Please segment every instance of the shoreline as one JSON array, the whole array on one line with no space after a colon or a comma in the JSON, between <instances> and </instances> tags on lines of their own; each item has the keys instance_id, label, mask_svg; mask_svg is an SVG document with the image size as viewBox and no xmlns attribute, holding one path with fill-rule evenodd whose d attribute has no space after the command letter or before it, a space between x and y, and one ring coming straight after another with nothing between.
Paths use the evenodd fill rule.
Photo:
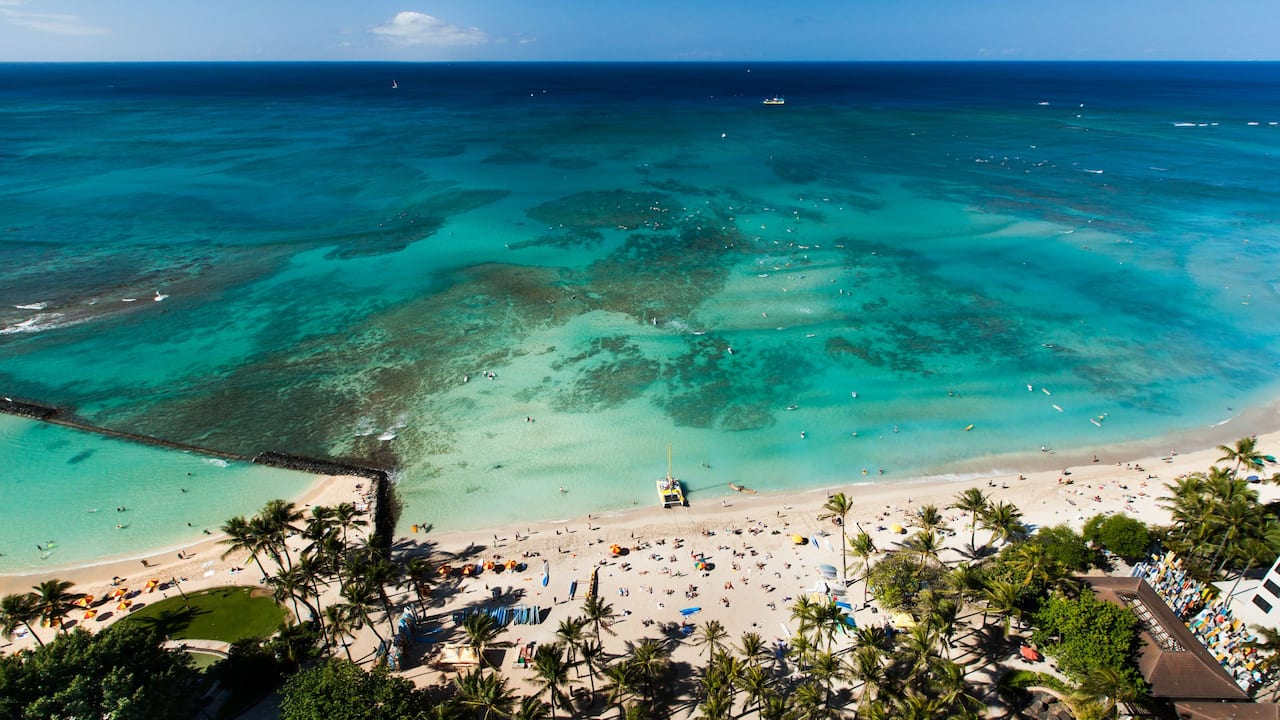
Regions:
<instances>
[{"instance_id":1,"label":"shoreline","mask_svg":"<svg viewBox=\"0 0 1280 720\"><path fill-rule=\"evenodd\" d=\"M44 579L54 577L75 583L79 591L88 591L89 587L110 583L113 577L128 578L132 576L146 575L167 579L163 576L187 576L192 583L206 578L203 573L212 568L217 574L232 567L231 558L223 560L219 557L226 548L218 543L226 536L218 531L208 535L200 535L188 541L123 557L106 558L87 564L69 565L32 572L0 573L0 595L27 591ZM371 482L367 479L354 476L317 475L303 493L287 499L303 510L315 505L330 505L350 500L352 494L359 496L355 486ZM257 575L257 568L248 561L246 569ZM204 566L212 557L214 565ZM181 551L183 558L174 557ZM234 580L225 584L237 584Z\"/></svg>"},{"instance_id":2,"label":"shoreline","mask_svg":"<svg viewBox=\"0 0 1280 720\"><path fill-rule=\"evenodd\" d=\"M856 500L854 519L867 512L863 505L883 502L888 507L932 503L943 509L955 493L972 485L986 484L996 498L1010 494L1045 503L1044 495L1058 487L1056 481L1064 468L1109 470L1123 462L1165 471L1158 479L1161 484L1184 472L1206 471L1219 455L1215 445L1229 444L1242 437L1258 435L1260 447L1280 450L1280 400L1247 410L1228 420L1198 429L1177 431L1155 438L1098 446L1096 452L1007 453L992 464L990 457L957 463L953 472L886 480L876 479L837 481L798 490L762 490L752 493L733 492L726 482L721 493L697 493L691 497L691 507L666 510L655 506L634 506L552 519L481 526L456 530L436 530L429 524L423 526L435 547L486 545L494 538L519 532L527 536L544 534L581 523L638 530L658 525L700 525L752 509L755 515L781 507L820 506L831 493L844 492ZM87 564L61 566L32 572L0 573L0 594L25 591L42 579L56 576L83 586L109 582L113 576L180 573L197 557L208 563L209 549L220 550L221 533L215 533L125 557L104 558ZM310 486L293 500L300 508L340 501L337 488L372 482L369 478L318 474ZM1029 521L1039 513L1014 500ZM413 541L416 534L395 532L393 538ZM1106 473L1089 473L1084 480L1103 480ZM1180 469L1175 475L1167 474L1170 464ZM173 553L181 551L185 557L174 562ZM745 487L752 488L749 480L740 479ZM146 560L148 567L139 568L137 563ZM1172 463L1166 461L1176 452Z\"/></svg>"}]
</instances>

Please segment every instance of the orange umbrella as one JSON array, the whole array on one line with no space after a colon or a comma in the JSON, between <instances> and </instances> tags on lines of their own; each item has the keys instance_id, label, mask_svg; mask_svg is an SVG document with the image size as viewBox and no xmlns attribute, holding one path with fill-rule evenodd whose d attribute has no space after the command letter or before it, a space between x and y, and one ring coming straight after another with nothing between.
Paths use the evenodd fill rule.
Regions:
<instances>
[{"instance_id":1,"label":"orange umbrella","mask_svg":"<svg viewBox=\"0 0 1280 720\"><path fill-rule=\"evenodd\" d=\"M485 570L492 571L496 566L493 561L486 561L483 566Z\"/></svg>"},{"instance_id":2,"label":"orange umbrella","mask_svg":"<svg viewBox=\"0 0 1280 720\"><path fill-rule=\"evenodd\" d=\"M120 597L128 593L128 589L122 587L118 588L112 593L112 597Z\"/></svg>"},{"instance_id":3,"label":"orange umbrella","mask_svg":"<svg viewBox=\"0 0 1280 720\"><path fill-rule=\"evenodd\" d=\"M98 611L94 609L91 609L86 611L83 617L84 620L88 620L93 618L97 615Z\"/></svg>"},{"instance_id":4,"label":"orange umbrella","mask_svg":"<svg viewBox=\"0 0 1280 720\"><path fill-rule=\"evenodd\" d=\"M92 600L92 596L86 596L82 596L76 600L74 604L80 607L87 607Z\"/></svg>"},{"instance_id":5,"label":"orange umbrella","mask_svg":"<svg viewBox=\"0 0 1280 720\"><path fill-rule=\"evenodd\" d=\"M158 584L158 580L154 579L150 579L145 586L147 592L153 592Z\"/></svg>"},{"instance_id":6,"label":"orange umbrella","mask_svg":"<svg viewBox=\"0 0 1280 720\"><path fill-rule=\"evenodd\" d=\"M612 555L616 556L621 553L621 547L616 544L610 546L610 551Z\"/></svg>"},{"instance_id":7,"label":"orange umbrella","mask_svg":"<svg viewBox=\"0 0 1280 720\"><path fill-rule=\"evenodd\" d=\"M511 559L505 562L505 566L507 570L514 570L518 565L517 561Z\"/></svg>"},{"instance_id":8,"label":"orange umbrella","mask_svg":"<svg viewBox=\"0 0 1280 720\"><path fill-rule=\"evenodd\" d=\"M116 609L120 611L127 611L131 604L131 601L121 601L117 606Z\"/></svg>"},{"instance_id":9,"label":"orange umbrella","mask_svg":"<svg viewBox=\"0 0 1280 720\"><path fill-rule=\"evenodd\" d=\"M438 574L442 576L448 575L451 571L451 567L447 564L441 564L438 569Z\"/></svg>"}]
</instances>

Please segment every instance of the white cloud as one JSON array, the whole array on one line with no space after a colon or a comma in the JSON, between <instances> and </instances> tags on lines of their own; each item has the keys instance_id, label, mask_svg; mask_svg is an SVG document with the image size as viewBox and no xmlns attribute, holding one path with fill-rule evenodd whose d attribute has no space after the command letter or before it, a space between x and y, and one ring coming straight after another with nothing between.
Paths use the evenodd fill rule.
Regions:
<instances>
[{"instance_id":1,"label":"white cloud","mask_svg":"<svg viewBox=\"0 0 1280 720\"><path fill-rule=\"evenodd\" d=\"M27 4L22 0L0 0L0 19L14 26L50 34L86 36L108 34L108 30L90 24L78 16L67 14L35 13L17 9Z\"/></svg>"},{"instance_id":2,"label":"white cloud","mask_svg":"<svg viewBox=\"0 0 1280 720\"><path fill-rule=\"evenodd\" d=\"M401 11L390 21L374 27L369 31L394 45L410 47L417 46L452 47L478 45L489 42L489 36L478 28L453 25L433 16L411 11Z\"/></svg>"}]
</instances>

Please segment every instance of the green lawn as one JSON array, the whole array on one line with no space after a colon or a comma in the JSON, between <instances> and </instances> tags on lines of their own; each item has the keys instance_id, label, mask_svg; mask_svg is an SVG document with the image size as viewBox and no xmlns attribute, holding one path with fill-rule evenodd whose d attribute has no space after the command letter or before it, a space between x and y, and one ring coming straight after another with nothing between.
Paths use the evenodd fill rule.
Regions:
<instances>
[{"instance_id":1,"label":"green lawn","mask_svg":"<svg viewBox=\"0 0 1280 720\"><path fill-rule=\"evenodd\" d=\"M257 637L264 638L274 633L285 619L285 611L268 596L252 597L255 589L239 587L223 587L196 593L188 593L185 600L181 595L152 603L132 613L125 621L158 625L164 635L173 639L204 639L231 642L246 638Z\"/></svg>"}]
</instances>

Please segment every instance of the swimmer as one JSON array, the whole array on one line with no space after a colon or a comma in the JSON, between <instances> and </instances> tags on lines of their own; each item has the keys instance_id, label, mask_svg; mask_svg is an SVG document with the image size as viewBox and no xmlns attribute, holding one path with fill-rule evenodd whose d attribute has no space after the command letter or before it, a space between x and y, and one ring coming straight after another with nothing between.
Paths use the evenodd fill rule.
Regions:
<instances>
[{"instance_id":1,"label":"swimmer","mask_svg":"<svg viewBox=\"0 0 1280 720\"><path fill-rule=\"evenodd\" d=\"M858 393L856 391L852 391L851 393L851 397L856 399L858 397Z\"/></svg>"},{"instance_id":2,"label":"swimmer","mask_svg":"<svg viewBox=\"0 0 1280 720\"><path fill-rule=\"evenodd\" d=\"M560 486L559 491L562 495L563 494L567 493L566 487Z\"/></svg>"},{"instance_id":3,"label":"swimmer","mask_svg":"<svg viewBox=\"0 0 1280 720\"><path fill-rule=\"evenodd\" d=\"M805 439L807 437L807 433L805 431L801 431L800 434L801 439Z\"/></svg>"}]
</instances>

